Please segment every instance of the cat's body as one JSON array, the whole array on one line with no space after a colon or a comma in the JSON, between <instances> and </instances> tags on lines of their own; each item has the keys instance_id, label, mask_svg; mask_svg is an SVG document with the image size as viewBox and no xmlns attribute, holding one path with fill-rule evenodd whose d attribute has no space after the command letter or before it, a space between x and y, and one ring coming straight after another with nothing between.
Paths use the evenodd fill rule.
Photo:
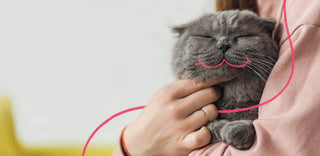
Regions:
<instances>
[{"instance_id":1,"label":"cat's body","mask_svg":"<svg viewBox=\"0 0 320 156\"><path fill-rule=\"evenodd\" d=\"M264 86L274 64L278 57L278 47L271 37L275 23L273 20L261 18L249 11L225 11L206 15L188 24L174 28L174 31L178 32L180 36L174 48L172 60L173 70L178 79L187 78L199 81L209 81L224 78L231 78L232 80L217 85L223 89L223 95L215 104L219 110L227 110L248 107L255 105L259 103ZM207 125L212 134L211 142L216 142L223 141L240 149L250 148L254 141L255 133L252 121L258 117L258 110L256 108L247 111L219 114L218 118ZM221 66L214 68L207 68L208 66L212 67L222 63L224 58L230 64L239 66L240 67L228 65L225 61ZM200 59L205 66L200 65L196 65ZM238 65L246 65L241 67ZM247 57L250 61L246 60Z\"/></svg>"}]
</instances>

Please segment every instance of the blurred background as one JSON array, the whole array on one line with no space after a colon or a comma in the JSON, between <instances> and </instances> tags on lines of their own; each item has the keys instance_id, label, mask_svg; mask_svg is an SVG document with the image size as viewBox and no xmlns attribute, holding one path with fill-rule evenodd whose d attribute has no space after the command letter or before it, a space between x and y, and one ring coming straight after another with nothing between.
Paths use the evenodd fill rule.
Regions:
<instances>
[{"instance_id":1,"label":"blurred background","mask_svg":"<svg viewBox=\"0 0 320 156\"><path fill-rule=\"evenodd\" d=\"M214 11L214 0L90 0L0 0L0 97L10 100L13 118L14 133L21 145L31 147L68 146L82 147L95 128L110 116L124 109L147 104L148 100L155 91L165 85L175 80L170 68L171 52L176 37L171 31L170 27L185 23L205 13ZM112 147L117 145L122 128L136 118L140 111L136 111L121 116L113 120L99 131L91 141L89 146ZM2 120L9 121L2 114Z\"/></svg>"}]
</instances>

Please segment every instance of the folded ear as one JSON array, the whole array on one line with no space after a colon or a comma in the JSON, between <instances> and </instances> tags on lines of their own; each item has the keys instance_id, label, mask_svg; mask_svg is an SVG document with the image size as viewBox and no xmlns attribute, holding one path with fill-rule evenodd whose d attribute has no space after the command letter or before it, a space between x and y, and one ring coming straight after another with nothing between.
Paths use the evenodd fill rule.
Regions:
<instances>
[{"instance_id":1,"label":"folded ear","mask_svg":"<svg viewBox=\"0 0 320 156\"><path fill-rule=\"evenodd\" d=\"M269 18L261 18L261 26L265 32L266 32L272 36L273 30L276 24L276 20Z\"/></svg>"},{"instance_id":2,"label":"folded ear","mask_svg":"<svg viewBox=\"0 0 320 156\"><path fill-rule=\"evenodd\" d=\"M181 25L180 25L172 27L172 30L173 32L178 34L177 38L178 37L180 37L185 33L187 25L185 24Z\"/></svg>"}]
</instances>

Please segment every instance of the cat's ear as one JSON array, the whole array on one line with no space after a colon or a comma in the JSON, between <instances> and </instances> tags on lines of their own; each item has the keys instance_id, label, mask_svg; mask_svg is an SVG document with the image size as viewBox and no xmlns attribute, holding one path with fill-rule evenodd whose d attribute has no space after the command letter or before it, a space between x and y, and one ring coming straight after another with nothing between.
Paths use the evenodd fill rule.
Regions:
<instances>
[{"instance_id":1,"label":"cat's ear","mask_svg":"<svg viewBox=\"0 0 320 156\"><path fill-rule=\"evenodd\" d=\"M261 26L265 32L266 32L272 36L273 30L276 24L276 20L275 20L271 18L261 18Z\"/></svg>"},{"instance_id":2,"label":"cat's ear","mask_svg":"<svg viewBox=\"0 0 320 156\"><path fill-rule=\"evenodd\" d=\"M177 37L180 37L185 33L187 25L185 24L181 25L175 26L172 27L172 32L173 32L177 34Z\"/></svg>"}]
</instances>

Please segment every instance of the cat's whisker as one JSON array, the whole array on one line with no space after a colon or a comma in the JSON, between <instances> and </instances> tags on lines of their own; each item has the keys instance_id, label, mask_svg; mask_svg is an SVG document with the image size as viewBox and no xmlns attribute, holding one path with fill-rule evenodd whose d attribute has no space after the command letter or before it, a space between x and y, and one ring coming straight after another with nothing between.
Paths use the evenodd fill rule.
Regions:
<instances>
[{"instance_id":1,"label":"cat's whisker","mask_svg":"<svg viewBox=\"0 0 320 156\"><path fill-rule=\"evenodd\" d=\"M270 59L274 64L276 61L275 59L269 56L261 54L252 53L248 53L248 54L253 55L265 57L266 59Z\"/></svg>"},{"instance_id":2,"label":"cat's whisker","mask_svg":"<svg viewBox=\"0 0 320 156\"><path fill-rule=\"evenodd\" d=\"M251 62L254 66L264 71L266 72L264 73L270 74L270 73L272 69L272 67L270 70L270 67L268 71L267 69L262 67L258 64Z\"/></svg>"},{"instance_id":3,"label":"cat's whisker","mask_svg":"<svg viewBox=\"0 0 320 156\"><path fill-rule=\"evenodd\" d=\"M274 67L274 63L273 65L272 63L262 59L256 58L252 58L251 60L258 63L262 64L270 68L273 68L275 71L280 72L281 72L279 68L275 66ZM265 65L267 64L271 65L269 66Z\"/></svg>"},{"instance_id":4,"label":"cat's whisker","mask_svg":"<svg viewBox=\"0 0 320 156\"><path fill-rule=\"evenodd\" d=\"M277 61L275 59L269 56L263 54L259 54L252 51L246 50L245 53L247 53L251 55L261 56L269 59L272 60L273 64L274 63ZM233 51L235 52L233 53L238 53L243 54L244 52Z\"/></svg>"},{"instance_id":5,"label":"cat's whisker","mask_svg":"<svg viewBox=\"0 0 320 156\"><path fill-rule=\"evenodd\" d=\"M266 67L270 70L272 70L273 66L272 64L267 64L261 61L262 60L255 59L251 59L252 63L256 63L258 65L263 65L261 66Z\"/></svg>"},{"instance_id":6,"label":"cat's whisker","mask_svg":"<svg viewBox=\"0 0 320 156\"><path fill-rule=\"evenodd\" d=\"M268 69L264 68L257 64L253 63L252 65L251 63L251 67L253 67L257 70L255 71L259 71L259 73L265 76L267 77L265 78L266 80L268 76L266 75L269 75L271 71L272 70L266 70Z\"/></svg>"},{"instance_id":7,"label":"cat's whisker","mask_svg":"<svg viewBox=\"0 0 320 156\"><path fill-rule=\"evenodd\" d=\"M265 83L266 81L266 79L258 72L251 67L249 66L251 65L246 66L253 71L256 75L260 77L260 79L264 81Z\"/></svg>"},{"instance_id":8,"label":"cat's whisker","mask_svg":"<svg viewBox=\"0 0 320 156\"><path fill-rule=\"evenodd\" d=\"M274 64L268 61L258 58L252 58L252 60L258 61L264 64L269 64L270 66L274 66Z\"/></svg>"}]
</instances>

